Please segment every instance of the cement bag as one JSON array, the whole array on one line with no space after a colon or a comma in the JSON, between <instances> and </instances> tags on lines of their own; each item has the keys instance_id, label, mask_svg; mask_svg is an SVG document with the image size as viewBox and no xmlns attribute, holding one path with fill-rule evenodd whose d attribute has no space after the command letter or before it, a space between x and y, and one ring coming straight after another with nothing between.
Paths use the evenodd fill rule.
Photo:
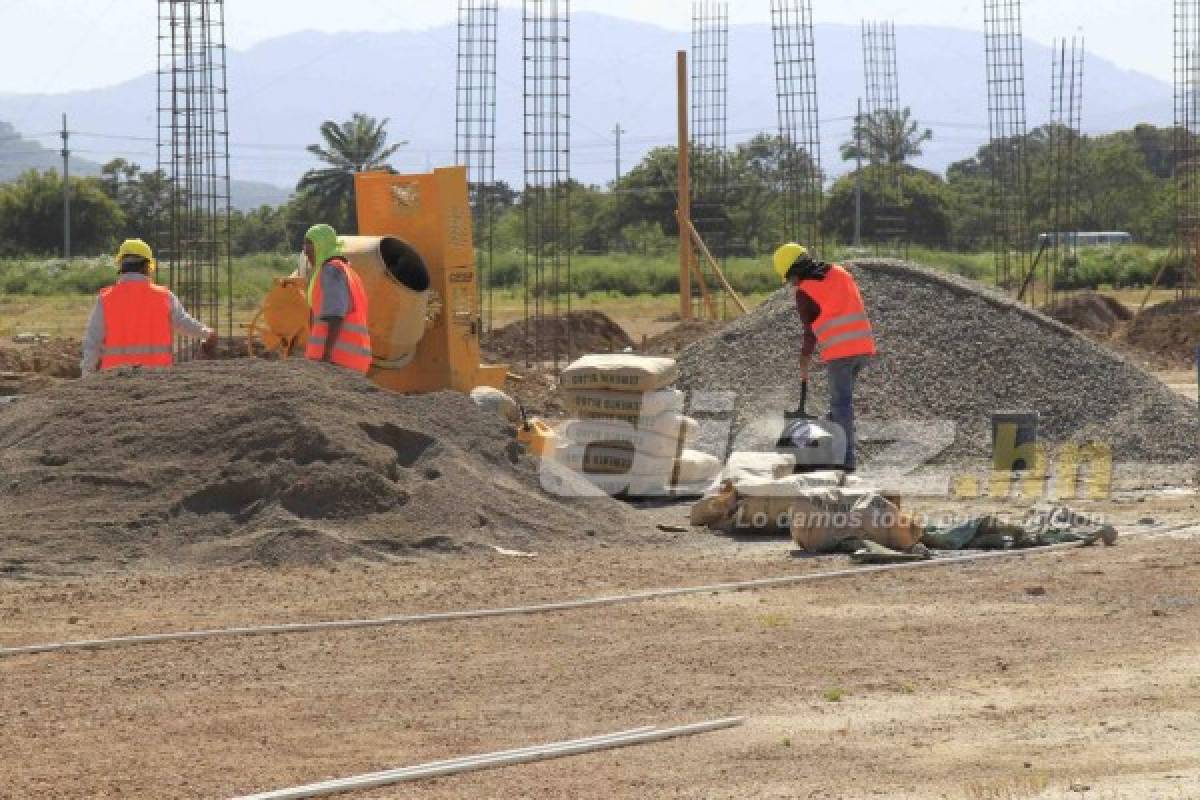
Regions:
<instances>
[{"instance_id":1,"label":"cement bag","mask_svg":"<svg viewBox=\"0 0 1200 800\"><path fill-rule=\"evenodd\" d=\"M672 411L644 418L634 419L617 416L602 412L586 412L578 413L579 420L574 421L569 429L571 433L569 438L573 441L583 442L587 440L583 434L595 430L591 425L602 424L601 429L611 432L619 430L631 430L641 434L653 435L678 441L697 434L699 427L695 420ZM574 423L587 422L588 424L578 428L573 427ZM607 433L605 439L611 438Z\"/></svg>"},{"instance_id":2,"label":"cement bag","mask_svg":"<svg viewBox=\"0 0 1200 800\"><path fill-rule=\"evenodd\" d=\"M569 390L582 390L603 389L642 393L665 388L678 380L679 371L675 361L669 358L620 354L587 355L574 361L563 370L560 377L560 387Z\"/></svg>"},{"instance_id":3,"label":"cement bag","mask_svg":"<svg viewBox=\"0 0 1200 800\"><path fill-rule=\"evenodd\" d=\"M843 540L853 538L867 539L897 550L908 550L920 539L920 526L908 515L901 512L896 505L883 497L875 489L808 489L794 499L791 524L792 537L796 544L808 552L821 553L834 551Z\"/></svg>"},{"instance_id":4,"label":"cement bag","mask_svg":"<svg viewBox=\"0 0 1200 800\"><path fill-rule=\"evenodd\" d=\"M480 386L471 390L470 395L471 400L479 407L496 415L514 425L518 424L521 420L519 408L515 400L501 390L492 387Z\"/></svg>"},{"instance_id":5,"label":"cement bag","mask_svg":"<svg viewBox=\"0 0 1200 800\"><path fill-rule=\"evenodd\" d=\"M657 458L640 453L626 446L612 446L600 444L580 445L567 443L555 449L555 459L561 464L574 471L588 474L651 477L663 484L670 482L675 463L674 458Z\"/></svg>"},{"instance_id":6,"label":"cement bag","mask_svg":"<svg viewBox=\"0 0 1200 800\"><path fill-rule=\"evenodd\" d=\"M611 495L622 495L630 497L662 497L669 496L672 492L669 486L669 475L664 478L658 478L645 475L613 475L580 473L580 477L604 493Z\"/></svg>"},{"instance_id":7,"label":"cement bag","mask_svg":"<svg viewBox=\"0 0 1200 800\"><path fill-rule=\"evenodd\" d=\"M576 444L602 443L611 446L625 445L649 456L664 458L675 458L680 451L683 440L679 433L681 427L687 428L685 422L674 426L675 431L674 435L662 435L653 432L640 430L628 422L597 420L571 420L563 427L560 434L566 440Z\"/></svg>"},{"instance_id":8,"label":"cement bag","mask_svg":"<svg viewBox=\"0 0 1200 800\"><path fill-rule=\"evenodd\" d=\"M721 475L722 480L731 480L736 486L746 479L764 478L771 479L784 477L793 473L796 462L794 455L765 452L735 451L727 458L725 468Z\"/></svg>"},{"instance_id":9,"label":"cement bag","mask_svg":"<svg viewBox=\"0 0 1200 800\"><path fill-rule=\"evenodd\" d=\"M686 448L675 460L675 474L674 481L676 485L690 486L698 484L709 484L721 472L721 463L715 456Z\"/></svg>"},{"instance_id":10,"label":"cement bag","mask_svg":"<svg viewBox=\"0 0 1200 800\"><path fill-rule=\"evenodd\" d=\"M646 393L602 390L571 390L563 392L564 404L568 411L577 415L588 414L606 414L616 417L636 420L653 416L666 412L681 412L684 405L684 393L678 390L666 389Z\"/></svg>"}]
</instances>

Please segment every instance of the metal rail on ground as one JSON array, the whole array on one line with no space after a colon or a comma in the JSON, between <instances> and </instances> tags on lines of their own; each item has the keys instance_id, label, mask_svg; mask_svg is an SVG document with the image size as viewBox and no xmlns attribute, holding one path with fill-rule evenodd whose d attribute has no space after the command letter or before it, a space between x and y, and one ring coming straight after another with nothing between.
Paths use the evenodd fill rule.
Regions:
<instances>
[{"instance_id":1,"label":"metal rail on ground","mask_svg":"<svg viewBox=\"0 0 1200 800\"><path fill-rule=\"evenodd\" d=\"M398 783L545 760L653 742L725 729L741 725L745 717L730 717L692 724L665 728L649 726L616 733L422 764L416 766L366 774L238 797L234 800L297 800L353 791L366 790Z\"/></svg>"},{"instance_id":2,"label":"metal rail on ground","mask_svg":"<svg viewBox=\"0 0 1200 800\"><path fill-rule=\"evenodd\" d=\"M1045 547L977 553L907 563L859 567L855 568L696 586L645 590L622 595L613 595L523 606L438 612L373 618L278 624L137 635L0 648L0 658L61 652L104 649L147 644L277 634L356 629L550 613L643 602L682 596L774 588L810 582L867 575L879 572L921 569L1005 558L1055 553L1084 546L1085 542L1070 542Z\"/></svg>"}]
</instances>

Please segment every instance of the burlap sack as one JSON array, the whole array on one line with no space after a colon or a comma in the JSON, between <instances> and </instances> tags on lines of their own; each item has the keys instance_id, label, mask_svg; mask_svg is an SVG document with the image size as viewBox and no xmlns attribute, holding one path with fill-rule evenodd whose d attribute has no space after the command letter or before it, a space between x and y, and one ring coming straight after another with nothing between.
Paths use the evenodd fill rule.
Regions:
<instances>
[{"instance_id":1,"label":"burlap sack","mask_svg":"<svg viewBox=\"0 0 1200 800\"><path fill-rule=\"evenodd\" d=\"M793 500L791 526L792 538L798 546L809 552L821 553L834 551L842 541L849 538L867 539L896 550L907 550L920 540L921 526L909 515L874 490L843 488L806 490Z\"/></svg>"},{"instance_id":2,"label":"burlap sack","mask_svg":"<svg viewBox=\"0 0 1200 800\"><path fill-rule=\"evenodd\" d=\"M560 377L561 388L568 390L581 390L604 389L643 393L665 388L678 379L679 371L675 361L668 358L622 354L587 355L573 362L564 369Z\"/></svg>"}]
</instances>

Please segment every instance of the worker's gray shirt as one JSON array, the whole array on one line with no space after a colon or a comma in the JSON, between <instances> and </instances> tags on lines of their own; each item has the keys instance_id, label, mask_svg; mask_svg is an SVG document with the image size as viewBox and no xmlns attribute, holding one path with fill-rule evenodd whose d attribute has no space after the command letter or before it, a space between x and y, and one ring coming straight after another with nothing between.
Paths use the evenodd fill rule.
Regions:
<instances>
[{"instance_id":1,"label":"worker's gray shirt","mask_svg":"<svg viewBox=\"0 0 1200 800\"><path fill-rule=\"evenodd\" d=\"M344 319L351 309L351 296L348 280L343 270L331 264L327 261L322 267L320 272L321 304L317 317L321 319Z\"/></svg>"},{"instance_id":2,"label":"worker's gray shirt","mask_svg":"<svg viewBox=\"0 0 1200 800\"><path fill-rule=\"evenodd\" d=\"M98 299L89 317L82 347L81 370L84 377L96 372L99 367L106 330L102 303ZM192 338L205 338L213 331L189 315L175 295L170 293L170 317L172 328L179 335ZM138 273L123 273L118 279L117 284L150 280L146 275Z\"/></svg>"}]
</instances>

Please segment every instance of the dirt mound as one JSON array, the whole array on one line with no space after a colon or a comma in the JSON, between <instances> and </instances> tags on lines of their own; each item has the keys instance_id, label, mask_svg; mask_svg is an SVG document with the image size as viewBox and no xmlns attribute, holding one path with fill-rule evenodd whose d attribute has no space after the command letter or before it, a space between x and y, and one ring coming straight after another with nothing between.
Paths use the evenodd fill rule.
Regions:
<instances>
[{"instance_id":1,"label":"dirt mound","mask_svg":"<svg viewBox=\"0 0 1200 800\"><path fill-rule=\"evenodd\" d=\"M382 561L412 553L453 551L497 545L523 550L547 551L594 541L636 539L638 526L624 505L608 498L566 501L541 491L535 462L520 454L510 428L457 392L408 397L384 391L347 370L301 361L243 360L191 363L169 371L114 370L85 381L66 383L0 407L0 490L0 575L71 574L137 564L156 569L212 564L321 562L351 557Z\"/></svg>"},{"instance_id":2,"label":"dirt mound","mask_svg":"<svg viewBox=\"0 0 1200 800\"><path fill-rule=\"evenodd\" d=\"M1200 299L1188 299L1149 307L1122 331L1121 340L1149 356L1173 365L1188 365L1194 360L1196 349L1200 342Z\"/></svg>"},{"instance_id":3,"label":"dirt mound","mask_svg":"<svg viewBox=\"0 0 1200 800\"><path fill-rule=\"evenodd\" d=\"M32 373L57 378L80 378L81 344L78 340L55 338L53 339L42 339L28 343L19 343L10 339L0 345L0 372Z\"/></svg>"},{"instance_id":4,"label":"dirt mound","mask_svg":"<svg viewBox=\"0 0 1200 800\"><path fill-rule=\"evenodd\" d=\"M535 337L540 338L542 350L548 350L546 358L552 357L552 345L548 344L558 337L561 350L565 355L569 335L572 343L573 352L577 354L619 352L635 344L619 324L599 310L573 311L561 319L531 320L527 332L525 322L520 320L495 329L484 335L482 345L485 352L491 359L512 361L533 353Z\"/></svg>"},{"instance_id":5,"label":"dirt mound","mask_svg":"<svg viewBox=\"0 0 1200 800\"><path fill-rule=\"evenodd\" d=\"M673 356L683 350L687 345L711 335L720 330L728 323L722 320L686 320L665 331L647 339L643 353L653 355Z\"/></svg>"},{"instance_id":6,"label":"dirt mound","mask_svg":"<svg viewBox=\"0 0 1200 800\"><path fill-rule=\"evenodd\" d=\"M1086 290L1072 295L1045 309L1047 315L1075 329L1102 336L1108 336L1116 332L1122 323L1132 318L1132 312L1118 300L1091 290Z\"/></svg>"},{"instance_id":7,"label":"dirt mound","mask_svg":"<svg viewBox=\"0 0 1200 800\"><path fill-rule=\"evenodd\" d=\"M931 433L918 430L930 421L949 421L953 439L933 463L986 458L991 450L991 413L1002 410L1040 411L1042 440L1053 443L1074 439L1108 442L1117 462L1187 463L1195 457L1196 409L1130 361L1065 326L975 282L897 262L865 261L854 267L882 352L862 376L856 401L862 423L859 433L867 457L898 437L928 441ZM738 447L771 447L778 432L781 412L794 407L800 391L796 366L802 330L789 293L781 290L756 310L715 335L689 346L679 358L684 389L736 392ZM825 411L828 396L824 372L814 373L810 410Z\"/></svg>"}]
</instances>

